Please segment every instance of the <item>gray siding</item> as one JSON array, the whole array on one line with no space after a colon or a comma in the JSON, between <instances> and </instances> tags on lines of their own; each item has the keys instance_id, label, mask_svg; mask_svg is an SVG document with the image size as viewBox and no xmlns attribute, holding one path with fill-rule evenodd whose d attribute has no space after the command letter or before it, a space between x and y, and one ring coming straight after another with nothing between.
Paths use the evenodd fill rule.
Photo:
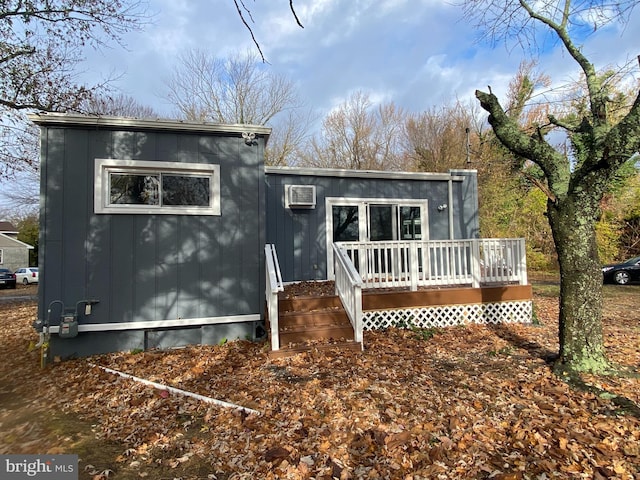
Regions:
<instances>
[{"instance_id":1,"label":"gray siding","mask_svg":"<svg viewBox=\"0 0 640 480\"><path fill-rule=\"evenodd\" d=\"M329 197L348 198L417 200L428 200L428 238L433 240L450 238L449 212L437 210L438 205L449 204L449 181L441 179L427 179L417 174L416 179L404 178L356 178L352 176L345 177L338 173L330 177L325 170L322 175L298 174L284 169L280 172L273 168L266 175L267 190L266 195L267 222L266 233L267 243L275 243L284 281L327 279L326 214L325 199ZM452 182L452 195L453 205L447 205L453 212L453 238L476 238L479 230L478 219L477 176L475 171L463 170L452 172L454 176L464 177L463 181L457 180ZM285 185L316 185L316 205L314 209L291 209L285 207Z\"/></svg>"},{"instance_id":2,"label":"gray siding","mask_svg":"<svg viewBox=\"0 0 640 480\"><path fill-rule=\"evenodd\" d=\"M97 324L203 318L261 314L264 301L264 277L263 246L265 242L264 211L264 138L259 138L251 147L238 135L99 128L43 126L42 131L41 193L43 200L41 211L39 319L45 319L50 302L60 300L69 308L82 299L99 299L90 316L80 318L80 324ZM94 158L125 159L219 164L221 216L94 214ZM65 356L157 345L166 346L172 344L165 333L113 332L109 334L82 334L74 339L51 339L52 354ZM201 340L214 341L216 337L207 326L207 333L175 330L175 344L185 341ZM51 323L58 324L57 313ZM228 324L221 329L230 332Z\"/></svg>"}]
</instances>

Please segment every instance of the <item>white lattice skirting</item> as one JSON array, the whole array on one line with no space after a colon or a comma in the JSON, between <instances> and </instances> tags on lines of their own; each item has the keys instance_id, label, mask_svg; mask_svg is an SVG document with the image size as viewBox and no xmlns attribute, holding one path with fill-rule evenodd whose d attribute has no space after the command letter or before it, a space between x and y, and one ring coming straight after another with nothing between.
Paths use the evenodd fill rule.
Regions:
<instances>
[{"instance_id":1,"label":"white lattice skirting","mask_svg":"<svg viewBox=\"0 0 640 480\"><path fill-rule=\"evenodd\" d=\"M428 307L416 307L401 309L363 311L363 326L364 330L384 329L390 327L410 327L427 328L442 327L471 324L528 323L532 323L532 300L459 305L447 305Z\"/></svg>"}]
</instances>

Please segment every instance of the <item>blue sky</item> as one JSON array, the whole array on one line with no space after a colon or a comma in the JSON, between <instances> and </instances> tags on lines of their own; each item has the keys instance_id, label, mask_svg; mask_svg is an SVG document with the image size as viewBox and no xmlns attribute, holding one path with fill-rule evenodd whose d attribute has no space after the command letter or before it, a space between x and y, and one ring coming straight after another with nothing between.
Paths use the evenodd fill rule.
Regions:
<instances>
[{"instance_id":1,"label":"blue sky","mask_svg":"<svg viewBox=\"0 0 640 480\"><path fill-rule=\"evenodd\" d=\"M287 0L245 0L246 5L252 8L253 30L269 63L268 68L293 80L304 100L322 116L357 90L367 92L373 101L391 101L415 113L459 100L472 101L475 88L486 89L489 84L495 93L502 95L525 55L519 47L508 48L503 44L493 47L476 43L477 32L463 20L461 8L446 0L295 0L294 5L304 29L296 25ZM162 97L167 90L163 83L176 63L176 56L185 49L198 48L222 57L254 47L249 33L241 23L232 0L150 0L150 8L155 14L150 25L126 37L127 50L115 47L109 50L91 53L89 79L105 77L114 72L123 74L114 85L144 104L152 106L162 115L171 117L173 110ZM599 66L627 62L640 52L636 33L640 28L640 14L636 12L626 30L610 29L585 38L584 49ZM539 67L559 84L578 77L573 61L557 46L550 45Z\"/></svg>"},{"instance_id":2,"label":"blue sky","mask_svg":"<svg viewBox=\"0 0 640 480\"><path fill-rule=\"evenodd\" d=\"M302 99L321 118L356 91L366 92L373 102L392 102L408 111L417 113L435 107L452 104L458 99L467 104L475 103L478 112L483 115L474 99L473 92L491 85L493 92L503 98L508 84L527 55L514 44L492 46L477 43L478 32L462 19L462 9L449 0L293 0L304 29L299 28L292 17L287 0L244 0L251 9L254 21L252 27L273 72L285 75L294 82ZM148 0L153 19L139 32L133 32L125 36L126 49L118 46L88 51L86 64L80 77L90 83L117 76L113 86L156 110L161 116L172 117L176 114L163 97L166 93L165 81L176 64L177 56L187 49L199 48L220 57L256 48L237 14L232 0ZM584 38L584 52L599 67L630 62L634 65L636 83L638 78L640 11L636 11L625 29L609 28ZM565 84L580 77L575 64L557 44L548 44L538 67L557 84ZM0 214L4 201L0 190ZM13 187L5 181L0 189Z\"/></svg>"}]
</instances>

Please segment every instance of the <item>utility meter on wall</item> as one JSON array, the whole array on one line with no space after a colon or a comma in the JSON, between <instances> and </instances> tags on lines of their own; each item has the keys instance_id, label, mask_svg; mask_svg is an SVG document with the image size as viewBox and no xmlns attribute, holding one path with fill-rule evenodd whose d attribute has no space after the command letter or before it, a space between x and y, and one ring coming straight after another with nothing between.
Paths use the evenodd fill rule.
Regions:
<instances>
[{"instance_id":1,"label":"utility meter on wall","mask_svg":"<svg viewBox=\"0 0 640 480\"><path fill-rule=\"evenodd\" d=\"M59 328L59 334L58 332L60 338L72 338L78 336L78 324L77 315L74 313L64 313L62 316Z\"/></svg>"}]
</instances>

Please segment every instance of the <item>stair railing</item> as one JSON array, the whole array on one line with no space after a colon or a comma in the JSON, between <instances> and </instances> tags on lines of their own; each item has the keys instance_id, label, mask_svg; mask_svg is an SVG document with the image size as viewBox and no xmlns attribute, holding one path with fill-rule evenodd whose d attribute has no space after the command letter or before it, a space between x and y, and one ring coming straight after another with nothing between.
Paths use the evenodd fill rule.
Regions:
<instances>
[{"instance_id":1,"label":"stair railing","mask_svg":"<svg viewBox=\"0 0 640 480\"><path fill-rule=\"evenodd\" d=\"M278 293L284 290L278 259L276 251L275 245L271 244L265 244L266 280L266 295L267 309L271 333L271 350L279 350L279 337L278 314Z\"/></svg>"},{"instance_id":2,"label":"stair railing","mask_svg":"<svg viewBox=\"0 0 640 480\"><path fill-rule=\"evenodd\" d=\"M364 351L363 335L362 310L362 279L348 255L345 249L333 243L335 282L335 287L336 293L340 298L354 330L354 340L360 343Z\"/></svg>"}]
</instances>

